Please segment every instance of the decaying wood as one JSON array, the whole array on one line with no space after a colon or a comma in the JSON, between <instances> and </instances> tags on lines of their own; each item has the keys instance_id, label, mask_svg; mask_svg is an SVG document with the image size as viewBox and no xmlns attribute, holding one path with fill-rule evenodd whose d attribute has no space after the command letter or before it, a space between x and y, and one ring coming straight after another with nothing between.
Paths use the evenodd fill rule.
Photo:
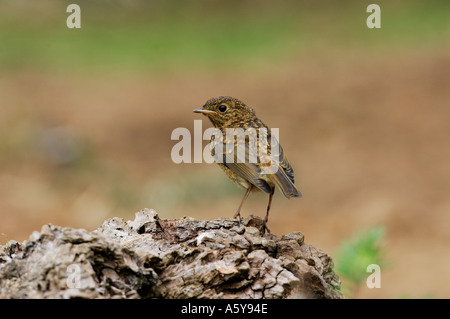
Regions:
<instances>
[{"instance_id":1,"label":"decaying wood","mask_svg":"<svg viewBox=\"0 0 450 319\"><path fill-rule=\"evenodd\" d=\"M279 238L269 234L261 234L262 222L260 218L251 216L241 221L223 218L212 220L197 220L190 218L171 220L160 219L154 210L145 209L137 213L134 221L128 221L118 218L109 219L95 231L89 232L83 229L63 228L49 224L42 227L41 232L35 232L23 243L12 241L0 247L0 298L205 298L342 298L339 288L340 283L333 271L332 259L320 250L304 243L304 236L299 232L290 233Z\"/></svg>"}]
</instances>

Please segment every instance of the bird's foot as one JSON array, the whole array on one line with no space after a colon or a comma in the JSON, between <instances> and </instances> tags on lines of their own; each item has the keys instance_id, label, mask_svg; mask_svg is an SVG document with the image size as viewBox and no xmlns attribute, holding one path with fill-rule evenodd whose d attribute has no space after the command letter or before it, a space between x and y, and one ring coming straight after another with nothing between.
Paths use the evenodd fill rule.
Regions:
<instances>
[{"instance_id":1,"label":"bird's foot","mask_svg":"<svg viewBox=\"0 0 450 319\"><path fill-rule=\"evenodd\" d=\"M239 222L240 225L242 223L242 221L241 217L240 212L236 212L234 216L233 215L233 219L237 219Z\"/></svg>"},{"instance_id":2,"label":"bird's foot","mask_svg":"<svg viewBox=\"0 0 450 319\"><path fill-rule=\"evenodd\" d=\"M271 232L267 225L267 222L264 218L263 223L263 234L266 230L269 235Z\"/></svg>"}]
</instances>

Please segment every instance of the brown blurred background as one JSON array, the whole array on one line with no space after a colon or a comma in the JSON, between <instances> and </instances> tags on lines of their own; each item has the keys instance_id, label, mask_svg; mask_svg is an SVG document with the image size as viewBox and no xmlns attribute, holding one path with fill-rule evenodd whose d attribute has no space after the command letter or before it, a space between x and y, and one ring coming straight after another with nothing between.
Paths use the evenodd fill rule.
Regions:
<instances>
[{"instance_id":1,"label":"brown blurred background","mask_svg":"<svg viewBox=\"0 0 450 319\"><path fill-rule=\"evenodd\" d=\"M373 298L423 297L450 298L450 147L450 1L377 1L381 8L381 29L367 29L366 22L368 1L322 2L280 1L276 5L271 1L77 1L81 8L81 29L67 29L66 24L68 1L0 1L0 234L0 245L11 239L21 241L47 223L93 230L109 217L134 218L134 213L145 207L155 209L162 218L194 217L211 219L234 214L243 194L216 166L205 164L174 164L171 159L171 132L179 126L193 130L193 120L203 118L191 112L213 96L228 95L243 99L269 126L280 128L280 140L295 171L297 184L304 198L287 200L278 191L272 206L270 228L275 235L302 230L306 241L333 256L342 241L357 232L382 224L386 231L384 242L390 266L382 269L382 289L361 288L358 297ZM265 215L267 196L252 193L241 214ZM203 129L211 125L203 119Z\"/></svg>"}]
</instances>

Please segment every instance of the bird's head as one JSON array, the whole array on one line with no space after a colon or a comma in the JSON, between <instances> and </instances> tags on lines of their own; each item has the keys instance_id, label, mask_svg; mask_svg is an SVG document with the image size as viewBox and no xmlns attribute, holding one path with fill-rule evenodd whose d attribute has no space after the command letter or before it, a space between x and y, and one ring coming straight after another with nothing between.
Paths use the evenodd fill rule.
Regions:
<instances>
[{"instance_id":1,"label":"bird's head","mask_svg":"<svg viewBox=\"0 0 450 319\"><path fill-rule=\"evenodd\" d=\"M235 98L227 96L220 96L222 97L213 98L209 99L204 105L203 107L194 110L195 113L201 113L205 115L210 119L214 126L218 128L225 127L245 121L251 119L255 117L255 113L253 109L247 106L241 101Z\"/></svg>"}]
</instances>

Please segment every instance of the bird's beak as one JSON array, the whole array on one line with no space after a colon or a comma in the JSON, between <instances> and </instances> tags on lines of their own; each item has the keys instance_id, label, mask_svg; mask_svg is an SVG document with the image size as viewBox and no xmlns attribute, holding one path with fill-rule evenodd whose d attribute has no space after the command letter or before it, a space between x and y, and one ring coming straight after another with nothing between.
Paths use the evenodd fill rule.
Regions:
<instances>
[{"instance_id":1,"label":"bird's beak","mask_svg":"<svg viewBox=\"0 0 450 319\"><path fill-rule=\"evenodd\" d=\"M201 113L205 115L211 114L212 113L216 113L213 111L204 109L203 107L195 109L192 111L195 113Z\"/></svg>"}]
</instances>

